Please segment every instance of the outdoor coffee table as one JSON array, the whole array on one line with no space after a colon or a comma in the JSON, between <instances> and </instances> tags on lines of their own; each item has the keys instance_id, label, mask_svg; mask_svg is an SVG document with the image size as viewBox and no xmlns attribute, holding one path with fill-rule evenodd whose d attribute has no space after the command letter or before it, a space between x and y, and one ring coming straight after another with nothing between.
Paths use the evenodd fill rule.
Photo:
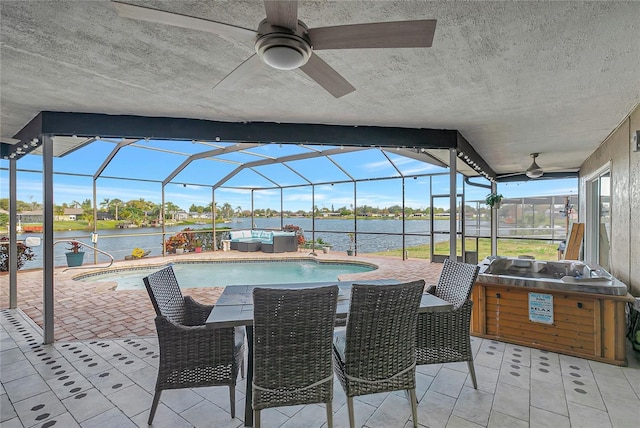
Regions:
<instances>
[{"instance_id":1,"label":"outdoor coffee table","mask_svg":"<svg viewBox=\"0 0 640 428\"><path fill-rule=\"evenodd\" d=\"M261 242L259 241L242 241L237 244L238 251L245 252L255 252L260 250L261 248Z\"/></svg>"},{"instance_id":2,"label":"outdoor coffee table","mask_svg":"<svg viewBox=\"0 0 640 428\"><path fill-rule=\"evenodd\" d=\"M389 285L401 283L393 279L380 279L378 280L345 281L285 284L239 285L226 286L205 323L208 328L239 327L245 326L248 345L248 361L246 375L246 393L244 426L249 427L253 426L252 389L253 365L253 289L257 287L297 289L318 287L337 284L340 290L336 312L336 315L348 315L352 283L383 285ZM452 309L452 304L431 294L423 294L418 312L425 312L446 311Z\"/></svg>"}]
</instances>

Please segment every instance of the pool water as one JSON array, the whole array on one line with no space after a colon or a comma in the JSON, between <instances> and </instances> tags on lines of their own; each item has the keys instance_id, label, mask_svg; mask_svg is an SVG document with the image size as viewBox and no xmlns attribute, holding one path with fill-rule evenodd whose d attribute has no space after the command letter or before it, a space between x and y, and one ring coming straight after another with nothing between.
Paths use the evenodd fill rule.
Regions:
<instances>
[{"instance_id":1,"label":"pool water","mask_svg":"<svg viewBox=\"0 0 640 428\"><path fill-rule=\"evenodd\" d=\"M174 263L173 268L181 288L206 287L211 287L242 284L247 285L262 284L337 281L339 275L372 271L377 268L373 265L361 263L344 263L305 261L263 261L259 262L224 262ZM129 290L144 289L142 278L160 269L158 266L150 268L134 268L87 275L77 278L78 281L89 282L96 282L113 281L117 282L116 290Z\"/></svg>"}]
</instances>

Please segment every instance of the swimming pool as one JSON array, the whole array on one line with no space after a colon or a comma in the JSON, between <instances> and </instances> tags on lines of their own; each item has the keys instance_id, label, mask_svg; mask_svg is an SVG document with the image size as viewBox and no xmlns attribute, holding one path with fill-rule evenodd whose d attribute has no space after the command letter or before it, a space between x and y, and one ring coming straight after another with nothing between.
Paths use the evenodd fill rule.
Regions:
<instances>
[{"instance_id":1,"label":"swimming pool","mask_svg":"<svg viewBox=\"0 0 640 428\"><path fill-rule=\"evenodd\" d=\"M334 262L310 260L299 260L291 261L284 260L280 261L228 261L176 262L172 265L181 288L227 286L225 285L243 284L252 285L256 284L336 281L339 275L366 272L378 269L375 265L357 262ZM131 290L144 289L142 278L160 269L161 266L125 268L81 275L73 279L84 282L95 282L114 281L118 284L115 290Z\"/></svg>"}]
</instances>

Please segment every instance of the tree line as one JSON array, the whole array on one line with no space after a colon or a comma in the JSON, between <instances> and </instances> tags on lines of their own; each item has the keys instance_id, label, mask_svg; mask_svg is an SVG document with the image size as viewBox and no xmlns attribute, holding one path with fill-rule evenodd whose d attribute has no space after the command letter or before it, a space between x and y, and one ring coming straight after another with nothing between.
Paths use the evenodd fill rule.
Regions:
<instances>
[{"instance_id":1,"label":"tree line","mask_svg":"<svg viewBox=\"0 0 640 428\"><path fill-rule=\"evenodd\" d=\"M160 219L162 205L142 198L125 201L117 198L111 199L105 198L98 205L101 219L106 217L118 221L127 221L137 224L141 224ZM282 215L289 216L321 216L329 213L339 216L370 216L374 215L387 216L402 216L402 208L399 204L381 208L366 205L358 206L344 206L335 208L332 204L331 208L314 206L313 210L285 210ZM54 220L60 221L64 219L65 210L69 208L81 209L83 213L76 216L77 219L91 223L93 219L93 204L91 198L80 201L73 201L60 204L54 204ZM244 209L240 206L233 207L230 203L226 202L221 204L216 204L216 218L228 219L234 217L251 217L251 210ZM32 211L41 211L43 207L41 203L31 201L27 202L16 200L17 213ZM169 220L175 220L178 213L185 211L173 202L165 202L164 211L164 219ZM204 205L191 204L187 213L201 215L212 212L212 204ZM253 212L255 216L267 217L280 216L280 210L269 208L255 208ZM429 216L431 212L430 208L420 209L405 207L404 212L407 217L418 214ZM9 205L9 198L0 198L0 210L8 211ZM0 225L6 225L8 221L8 215L0 212ZM446 214L449 210L441 208L434 208L434 214ZM468 206L468 212L476 212L475 208Z\"/></svg>"}]
</instances>

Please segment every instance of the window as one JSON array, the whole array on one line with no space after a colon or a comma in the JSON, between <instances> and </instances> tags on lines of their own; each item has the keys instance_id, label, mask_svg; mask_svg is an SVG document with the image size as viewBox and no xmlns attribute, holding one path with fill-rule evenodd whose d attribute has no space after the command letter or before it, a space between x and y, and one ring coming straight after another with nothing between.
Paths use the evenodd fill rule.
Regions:
<instances>
[{"instance_id":1,"label":"window","mask_svg":"<svg viewBox=\"0 0 640 428\"><path fill-rule=\"evenodd\" d=\"M609 271L610 240L611 232L611 199L610 182L611 174L609 165L607 165L586 179L586 194L587 198L586 223L586 237L585 260L595 262Z\"/></svg>"}]
</instances>

